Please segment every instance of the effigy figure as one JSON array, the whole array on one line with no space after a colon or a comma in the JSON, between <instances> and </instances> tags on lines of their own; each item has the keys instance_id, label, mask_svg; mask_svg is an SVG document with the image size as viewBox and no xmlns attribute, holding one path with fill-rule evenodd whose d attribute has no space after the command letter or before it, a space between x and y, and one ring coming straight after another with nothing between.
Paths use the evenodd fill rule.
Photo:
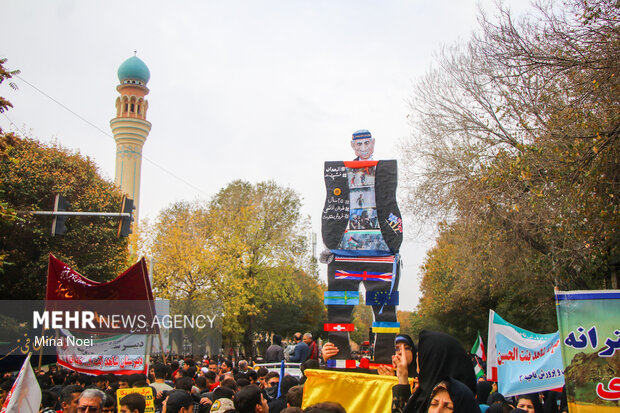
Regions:
<instances>
[{"instance_id":1,"label":"effigy figure","mask_svg":"<svg viewBox=\"0 0 620 413\"><path fill-rule=\"evenodd\" d=\"M397 160L372 160L375 140L367 129L353 132L351 144L356 156L355 161L325 161L324 176L327 194L322 214L322 235L324 243L328 250L322 254L322 262L328 263L328 289L325 293L325 303L328 307L328 323L323 327L328 333L329 341L335 344L339 350L338 354L328 361L328 365L340 367L354 367L349 342L349 332L354 331L354 326L351 322L353 307L360 303L359 288L362 282L366 293L364 303L372 306L374 319L372 330L374 334L374 363L391 364L395 336L401 330L396 315L400 269L399 249L403 238L402 221L396 200L397 174Z\"/></svg>"}]
</instances>

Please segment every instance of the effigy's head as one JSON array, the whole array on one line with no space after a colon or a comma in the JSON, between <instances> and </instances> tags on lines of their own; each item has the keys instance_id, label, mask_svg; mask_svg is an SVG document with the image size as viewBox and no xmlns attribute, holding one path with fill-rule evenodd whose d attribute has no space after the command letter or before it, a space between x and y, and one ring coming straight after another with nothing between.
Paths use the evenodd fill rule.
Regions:
<instances>
[{"instance_id":1,"label":"effigy's head","mask_svg":"<svg viewBox=\"0 0 620 413\"><path fill-rule=\"evenodd\" d=\"M352 137L351 146L360 161L364 160L368 160L372 157L374 150L375 139L371 137L371 133L367 130L363 129L357 131L353 133Z\"/></svg>"}]
</instances>

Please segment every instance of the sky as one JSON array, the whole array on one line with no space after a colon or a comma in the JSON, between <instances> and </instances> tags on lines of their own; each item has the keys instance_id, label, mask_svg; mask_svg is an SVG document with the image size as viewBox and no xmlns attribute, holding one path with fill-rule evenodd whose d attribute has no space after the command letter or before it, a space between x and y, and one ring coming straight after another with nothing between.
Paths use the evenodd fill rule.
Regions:
<instances>
[{"instance_id":1,"label":"sky","mask_svg":"<svg viewBox=\"0 0 620 413\"><path fill-rule=\"evenodd\" d=\"M323 162L329 160L351 160L354 156L349 143L354 130L369 129L376 140L374 159L396 159L401 162L397 144L413 133L407 118L414 82L428 70L441 46L466 41L476 28L479 8L493 12L492 1L456 0L400 0L380 1L358 0L148 1L0 0L0 58L7 58L6 67L21 70L20 78L11 79L19 88L12 90L6 81L0 87L0 95L12 102L15 108L0 116L0 128L48 142L56 142L95 160L103 176L113 180L116 148L108 122L114 117L118 66L135 52L151 70L148 117L153 127L144 146L140 202L140 219L155 220L159 211L174 202L207 199L236 178L254 182L270 180L295 189L304 199L303 213L311 217L312 227L306 231L318 233L317 254L323 248L320 241L320 217L325 197ZM416 211L407 211L402 205L405 239L401 249L404 267L400 283L400 310L414 310L419 302L420 267L434 237L407 227ZM402 199L405 182L399 181L398 197ZM524 0L504 1L522 7ZM321 274L325 278L326 266L321 264Z\"/></svg>"}]
</instances>

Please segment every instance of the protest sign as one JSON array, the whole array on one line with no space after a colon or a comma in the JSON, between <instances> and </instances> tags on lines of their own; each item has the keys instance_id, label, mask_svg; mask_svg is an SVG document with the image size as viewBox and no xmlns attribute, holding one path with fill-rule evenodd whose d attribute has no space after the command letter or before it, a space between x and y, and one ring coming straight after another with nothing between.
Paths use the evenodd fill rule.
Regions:
<instances>
[{"instance_id":1,"label":"protest sign","mask_svg":"<svg viewBox=\"0 0 620 413\"><path fill-rule=\"evenodd\" d=\"M565 373L568 404L571 413L581 413L618 411L620 404L620 290L600 290L598 291L556 291L556 304L561 346Z\"/></svg>"},{"instance_id":2,"label":"protest sign","mask_svg":"<svg viewBox=\"0 0 620 413\"><path fill-rule=\"evenodd\" d=\"M146 335L130 334L119 335L107 338L94 338L82 345L72 344L71 333L66 330L60 330L60 337L62 344L57 347L58 364L63 367L71 369L78 372L97 375L110 373L119 374L148 374L147 363L148 359L147 352L149 342Z\"/></svg>"},{"instance_id":3,"label":"protest sign","mask_svg":"<svg viewBox=\"0 0 620 413\"><path fill-rule=\"evenodd\" d=\"M534 345L524 343L522 339L511 339L500 333L496 333L496 343L498 371L498 391L505 396L510 396L560 388L564 385L564 375L560 348L559 331Z\"/></svg>"},{"instance_id":4,"label":"protest sign","mask_svg":"<svg viewBox=\"0 0 620 413\"><path fill-rule=\"evenodd\" d=\"M497 370L496 334L501 333L506 337L519 342L525 346L531 348L536 346L542 342L544 342L551 338L556 333L548 334L540 334L534 333L516 326L506 321L492 310L490 310L489 319L487 358L487 380L498 382Z\"/></svg>"},{"instance_id":5,"label":"protest sign","mask_svg":"<svg viewBox=\"0 0 620 413\"><path fill-rule=\"evenodd\" d=\"M122 398L129 394L136 393L140 394L145 398L146 404L145 408L144 413L154 413L155 409L153 393L153 388L149 387L135 387L133 388L118 389L116 393L117 395L117 404L119 412L120 410L120 402Z\"/></svg>"}]
</instances>

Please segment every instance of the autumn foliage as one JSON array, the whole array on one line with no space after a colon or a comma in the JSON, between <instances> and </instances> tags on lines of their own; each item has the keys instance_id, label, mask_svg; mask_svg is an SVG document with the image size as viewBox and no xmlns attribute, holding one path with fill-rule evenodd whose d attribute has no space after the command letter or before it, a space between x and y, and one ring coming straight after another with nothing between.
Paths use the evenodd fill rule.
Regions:
<instances>
[{"instance_id":1,"label":"autumn foliage","mask_svg":"<svg viewBox=\"0 0 620 413\"><path fill-rule=\"evenodd\" d=\"M500 5L494 16L480 15L480 27L467 44L444 48L437 58L437 66L418 82L411 106L415 136L403 145L409 188L408 204L422 223L440 222L438 244L429 252L423 269L421 313L427 325L448 330L466 340L474 340L476 330L485 331L490 307L515 324L541 332L557 331L552 290L617 288L620 259L619 161L620 107L620 9L614 1L571 1L560 4L540 3L528 15L518 18Z\"/></svg>"}]
</instances>

